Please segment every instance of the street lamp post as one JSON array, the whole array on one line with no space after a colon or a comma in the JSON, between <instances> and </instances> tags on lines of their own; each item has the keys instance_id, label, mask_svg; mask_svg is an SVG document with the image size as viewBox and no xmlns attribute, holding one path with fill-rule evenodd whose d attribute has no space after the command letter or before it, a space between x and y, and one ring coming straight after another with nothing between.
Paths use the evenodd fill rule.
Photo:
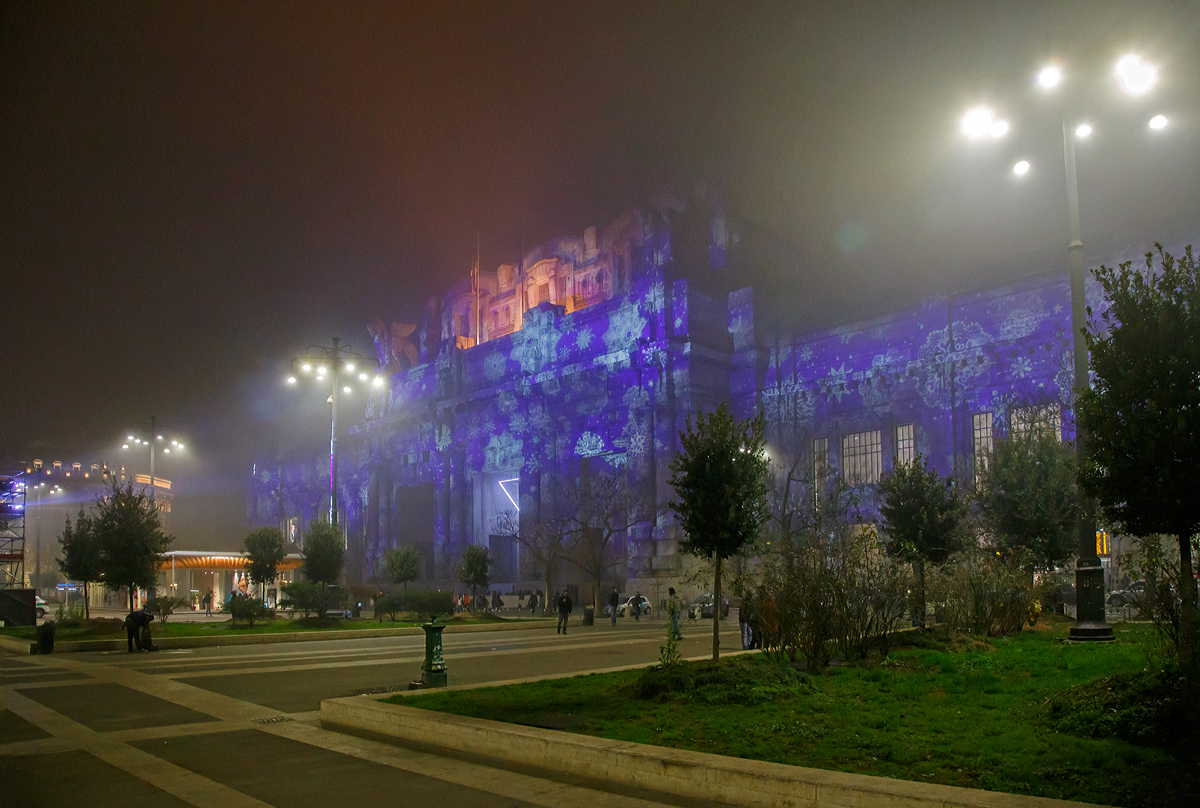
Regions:
<instances>
[{"instance_id":1,"label":"street lamp post","mask_svg":"<svg viewBox=\"0 0 1200 808\"><path fill-rule=\"evenodd\" d=\"M1069 116L1063 115L1063 138L1069 238L1068 249L1073 344L1073 372L1076 398L1089 386L1089 355L1083 329L1086 315L1085 276L1079 214L1075 146L1075 140L1090 135L1091 125L1082 122L1072 131ZM1081 491L1079 515L1077 522L1076 622L1070 633L1072 640L1109 641L1113 639L1112 628L1106 623L1103 570L1096 547L1095 503ZM1156 80L1156 69L1134 56L1126 56L1118 62L1115 73L1127 92L1138 96L1149 90ZM969 111L962 120L963 133L974 139L1003 137L1010 130L1007 122L996 118L990 110L981 107ZM1057 66L1048 66L1038 73L1037 82L1045 91L1056 88L1064 75ZM1088 436L1084 425L1076 418L1076 456L1079 468L1086 466ZM1150 129L1161 130L1168 124L1164 115L1155 115L1149 123ZM1029 161L1021 160L1012 167L1015 174L1021 177L1030 171Z\"/></svg>"},{"instance_id":2,"label":"street lamp post","mask_svg":"<svg viewBox=\"0 0 1200 808\"><path fill-rule=\"evenodd\" d=\"M371 377L365 369L372 361L378 368L378 360L354 352L349 344L342 344L340 338L332 337L330 346L309 346L304 355L294 358L291 363L293 372L287 379L289 386L297 383L297 371L304 374L314 374L317 381L324 381L327 373L331 380L331 391L329 399L331 406L330 469L330 524L336 526L338 522L337 489L337 446L339 393L350 394L354 388L342 383L342 374L357 374L359 382L367 382ZM383 387L383 379L376 373L370 383L377 388Z\"/></svg>"},{"instance_id":3,"label":"street lamp post","mask_svg":"<svg viewBox=\"0 0 1200 808\"><path fill-rule=\"evenodd\" d=\"M177 451L185 450L185 444L176 438L170 439L168 447L166 438L158 432L159 428L156 417L152 415L150 419L148 437L144 438L134 432L128 434L127 439L122 446L122 450L130 450L130 444L148 446L150 463L150 488L152 500L155 495L156 473L155 466L156 462L157 446L159 442L163 442L162 452L170 454L172 447ZM144 429L145 423L138 426Z\"/></svg>"}]
</instances>

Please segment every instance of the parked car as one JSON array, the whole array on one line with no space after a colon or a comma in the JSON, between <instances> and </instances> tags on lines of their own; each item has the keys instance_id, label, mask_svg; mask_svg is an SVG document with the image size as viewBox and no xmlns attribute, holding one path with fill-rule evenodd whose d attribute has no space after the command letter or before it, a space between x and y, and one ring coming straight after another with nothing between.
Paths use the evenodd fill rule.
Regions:
<instances>
[{"instance_id":1,"label":"parked car","mask_svg":"<svg viewBox=\"0 0 1200 808\"><path fill-rule=\"evenodd\" d=\"M1109 606L1120 607L1128 605L1136 605L1140 603L1145 593L1145 581L1134 581L1127 587L1110 592L1105 601Z\"/></svg>"},{"instance_id":2,"label":"parked car","mask_svg":"<svg viewBox=\"0 0 1200 808\"><path fill-rule=\"evenodd\" d=\"M633 615L636 607L642 615L650 615L651 611L651 606L649 601L643 596L634 595L630 597L618 607L618 616L624 617Z\"/></svg>"},{"instance_id":3,"label":"parked car","mask_svg":"<svg viewBox=\"0 0 1200 808\"><path fill-rule=\"evenodd\" d=\"M48 603L40 596L35 595L36 618L40 619L44 618L48 610Z\"/></svg>"},{"instance_id":4,"label":"parked car","mask_svg":"<svg viewBox=\"0 0 1200 808\"><path fill-rule=\"evenodd\" d=\"M705 593L697 597L689 609L689 617L692 619L711 619L713 616L713 604L714 600L711 593ZM721 614L722 619L728 617L730 607L728 599L722 595Z\"/></svg>"}]
</instances>

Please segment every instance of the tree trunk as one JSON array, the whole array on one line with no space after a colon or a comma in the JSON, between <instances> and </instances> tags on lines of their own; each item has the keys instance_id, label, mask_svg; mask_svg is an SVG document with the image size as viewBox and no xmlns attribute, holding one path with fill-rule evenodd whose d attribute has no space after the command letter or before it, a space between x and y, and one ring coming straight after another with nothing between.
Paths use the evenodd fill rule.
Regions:
<instances>
[{"instance_id":1,"label":"tree trunk","mask_svg":"<svg viewBox=\"0 0 1200 808\"><path fill-rule=\"evenodd\" d=\"M919 628L926 629L926 602L925 579L925 564L924 559L919 558L916 560L917 572L917 582L916 603L918 622Z\"/></svg>"},{"instance_id":2,"label":"tree trunk","mask_svg":"<svg viewBox=\"0 0 1200 808\"><path fill-rule=\"evenodd\" d=\"M135 596L135 589L132 583L128 585L129 605L129 611L131 614L135 611L134 606Z\"/></svg>"},{"instance_id":3,"label":"tree trunk","mask_svg":"<svg viewBox=\"0 0 1200 808\"><path fill-rule=\"evenodd\" d=\"M553 591L551 587L552 582L549 574L545 582L546 584L543 606L543 616L547 616L549 613L550 604L549 603L550 593ZM536 592L534 596L536 598Z\"/></svg>"},{"instance_id":4,"label":"tree trunk","mask_svg":"<svg viewBox=\"0 0 1200 808\"><path fill-rule=\"evenodd\" d=\"M1180 562L1179 579L1179 590L1181 601L1180 659L1182 666L1189 676L1195 676L1198 668L1196 653L1195 621L1196 595L1191 548L1191 537L1187 535L1179 535Z\"/></svg>"},{"instance_id":5,"label":"tree trunk","mask_svg":"<svg viewBox=\"0 0 1200 808\"><path fill-rule=\"evenodd\" d=\"M83 588L85 612L85 620L90 620L89 586L87 581L83 581Z\"/></svg>"},{"instance_id":6,"label":"tree trunk","mask_svg":"<svg viewBox=\"0 0 1200 808\"><path fill-rule=\"evenodd\" d=\"M720 624L721 583L722 567L722 557L716 553L715 558L715 571L713 593L713 639L712 652L714 661L719 660L720 646L719 636Z\"/></svg>"}]
</instances>

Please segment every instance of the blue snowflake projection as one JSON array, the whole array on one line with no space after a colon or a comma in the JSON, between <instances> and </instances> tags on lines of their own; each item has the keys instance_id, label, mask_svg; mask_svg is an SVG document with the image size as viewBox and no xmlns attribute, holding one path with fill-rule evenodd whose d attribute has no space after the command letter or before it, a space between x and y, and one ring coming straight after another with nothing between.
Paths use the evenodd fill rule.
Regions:
<instances>
[{"instance_id":1,"label":"blue snowflake projection","mask_svg":"<svg viewBox=\"0 0 1200 808\"><path fill-rule=\"evenodd\" d=\"M575 445L575 454L580 457L591 457L601 454L605 452L604 440L598 435L589 431L585 431L580 436Z\"/></svg>"},{"instance_id":2,"label":"blue snowflake projection","mask_svg":"<svg viewBox=\"0 0 1200 808\"><path fill-rule=\"evenodd\" d=\"M1032 292L1015 297L1012 306L1000 326L998 334L1000 340L1009 341L1021 339L1035 332L1047 315L1040 293Z\"/></svg>"}]
</instances>

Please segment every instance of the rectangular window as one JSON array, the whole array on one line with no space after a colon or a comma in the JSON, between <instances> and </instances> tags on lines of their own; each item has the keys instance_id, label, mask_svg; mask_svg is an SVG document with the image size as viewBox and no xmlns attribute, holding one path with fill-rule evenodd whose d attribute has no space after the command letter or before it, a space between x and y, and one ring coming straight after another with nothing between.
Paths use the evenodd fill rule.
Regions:
<instances>
[{"instance_id":1,"label":"rectangular window","mask_svg":"<svg viewBox=\"0 0 1200 808\"><path fill-rule=\"evenodd\" d=\"M847 482L853 485L878 483L882 469L882 457L881 434L880 430L873 430L845 435L842 439L842 468Z\"/></svg>"},{"instance_id":2,"label":"rectangular window","mask_svg":"<svg viewBox=\"0 0 1200 808\"><path fill-rule=\"evenodd\" d=\"M915 431L913 423L897 426L895 430L895 465L912 463L915 458Z\"/></svg>"},{"instance_id":3,"label":"rectangular window","mask_svg":"<svg viewBox=\"0 0 1200 808\"><path fill-rule=\"evenodd\" d=\"M549 282L537 285L538 304L546 302L550 299L550 293Z\"/></svg>"},{"instance_id":4,"label":"rectangular window","mask_svg":"<svg viewBox=\"0 0 1200 808\"><path fill-rule=\"evenodd\" d=\"M972 425L973 447L975 462L975 481L978 485L981 470L986 470L993 445L993 414L988 412L972 414Z\"/></svg>"},{"instance_id":5,"label":"rectangular window","mask_svg":"<svg viewBox=\"0 0 1200 808\"><path fill-rule=\"evenodd\" d=\"M1010 434L1014 437L1022 438L1027 437L1034 428L1047 430L1061 443L1061 412L1059 404L1052 404L1047 406L1018 408L1013 410L1010 415Z\"/></svg>"}]
</instances>

